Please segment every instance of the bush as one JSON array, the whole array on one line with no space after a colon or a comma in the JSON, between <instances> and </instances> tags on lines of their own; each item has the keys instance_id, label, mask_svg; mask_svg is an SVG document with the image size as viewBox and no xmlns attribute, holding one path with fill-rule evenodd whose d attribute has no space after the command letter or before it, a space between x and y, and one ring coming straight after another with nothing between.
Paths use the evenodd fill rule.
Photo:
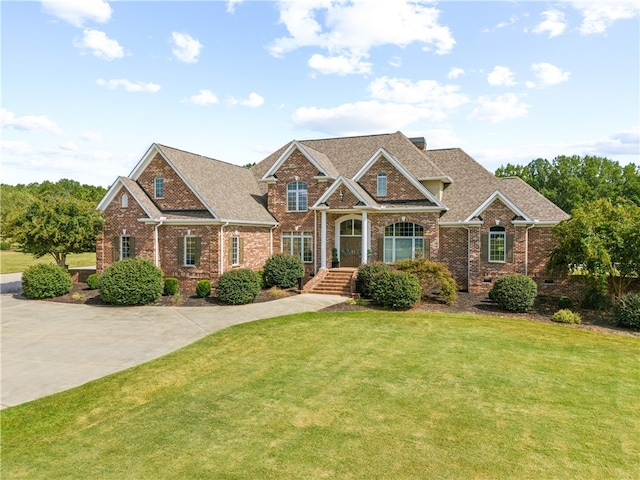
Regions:
<instances>
[{"instance_id":1,"label":"bush","mask_svg":"<svg viewBox=\"0 0 640 480\"><path fill-rule=\"evenodd\" d=\"M106 268L100 278L99 284L100 296L107 303L117 305L142 305L154 302L160 297L163 291L163 272L151 261L137 256L119 261Z\"/></svg>"},{"instance_id":2,"label":"bush","mask_svg":"<svg viewBox=\"0 0 640 480\"><path fill-rule=\"evenodd\" d=\"M361 294L363 297L370 298L372 297L371 286L371 282L373 277L381 273L391 271L389 265L381 262L374 262L360 265L357 272L356 285L357 292Z\"/></svg>"},{"instance_id":3,"label":"bush","mask_svg":"<svg viewBox=\"0 0 640 480\"><path fill-rule=\"evenodd\" d=\"M405 309L411 307L420 300L421 294L421 288L419 280L416 276L406 272L396 271L389 270L378 274L373 277L371 281L371 292L374 302L382 306L397 309Z\"/></svg>"},{"instance_id":4,"label":"bush","mask_svg":"<svg viewBox=\"0 0 640 480\"><path fill-rule=\"evenodd\" d=\"M196 288L196 294L198 298L204 298L210 295L211 293L211 283L209 279L202 279L197 283Z\"/></svg>"},{"instance_id":5,"label":"bush","mask_svg":"<svg viewBox=\"0 0 640 480\"><path fill-rule=\"evenodd\" d=\"M299 278L304 275L304 267L301 258L285 254L273 254L266 262L264 268L264 278L267 286L276 286L282 288L291 288L297 286Z\"/></svg>"},{"instance_id":6,"label":"bush","mask_svg":"<svg viewBox=\"0 0 640 480\"><path fill-rule=\"evenodd\" d=\"M164 280L164 293L165 295L169 295L171 296L176 294L178 290L179 283L177 278L169 277Z\"/></svg>"},{"instance_id":7,"label":"bush","mask_svg":"<svg viewBox=\"0 0 640 480\"><path fill-rule=\"evenodd\" d=\"M89 276L86 282L89 289L93 290L98 289L99 285L100 278L100 274L95 273L90 275Z\"/></svg>"},{"instance_id":8,"label":"bush","mask_svg":"<svg viewBox=\"0 0 640 480\"><path fill-rule=\"evenodd\" d=\"M257 270L259 271L255 271L256 276L257 276L260 289L263 289L267 287L266 282L265 284L264 270Z\"/></svg>"},{"instance_id":9,"label":"bush","mask_svg":"<svg viewBox=\"0 0 640 480\"><path fill-rule=\"evenodd\" d=\"M573 300L569 297L564 295L559 298L558 305L561 310L571 310L573 307Z\"/></svg>"},{"instance_id":10,"label":"bush","mask_svg":"<svg viewBox=\"0 0 640 480\"><path fill-rule=\"evenodd\" d=\"M0 241L0 250L4 251L12 249L11 248L11 243L7 241Z\"/></svg>"},{"instance_id":11,"label":"bush","mask_svg":"<svg viewBox=\"0 0 640 480\"><path fill-rule=\"evenodd\" d=\"M640 294L627 294L617 299L614 305L613 312L617 325L622 327L629 328L636 330L640 330Z\"/></svg>"},{"instance_id":12,"label":"bush","mask_svg":"<svg viewBox=\"0 0 640 480\"><path fill-rule=\"evenodd\" d=\"M259 281L257 275L251 269L239 269L226 272L220 277L216 286L216 295L219 300L225 303L234 305L250 303L254 301L260 290Z\"/></svg>"},{"instance_id":13,"label":"bush","mask_svg":"<svg viewBox=\"0 0 640 480\"><path fill-rule=\"evenodd\" d=\"M594 284L589 286L582 301L581 306L586 309L597 311L606 311L611 309L611 300L606 292L606 288L599 284Z\"/></svg>"},{"instance_id":14,"label":"bush","mask_svg":"<svg viewBox=\"0 0 640 480\"><path fill-rule=\"evenodd\" d=\"M554 313L552 320L556 322L562 323L573 324L581 324L581 318L579 314L573 312L569 309L561 309Z\"/></svg>"},{"instance_id":15,"label":"bush","mask_svg":"<svg viewBox=\"0 0 640 480\"><path fill-rule=\"evenodd\" d=\"M22 285L23 295L28 298L33 299L51 298L63 295L69 293L72 288L72 279L68 272L63 268L56 265L48 264L36 264L26 269L22 275Z\"/></svg>"},{"instance_id":16,"label":"bush","mask_svg":"<svg viewBox=\"0 0 640 480\"><path fill-rule=\"evenodd\" d=\"M502 277L498 278L489 292L489 298L498 304L503 309L514 312L526 312L533 307L537 293L537 286L535 282L527 276L519 274L509 274Z\"/></svg>"},{"instance_id":17,"label":"bush","mask_svg":"<svg viewBox=\"0 0 640 480\"><path fill-rule=\"evenodd\" d=\"M422 290L422 298L427 298L431 296L433 291L437 291L437 295L449 306L456 304L458 287L449 270L444 264L428 260L424 258L403 260L396 263L396 268L401 271L405 271L414 275L419 279Z\"/></svg>"}]
</instances>

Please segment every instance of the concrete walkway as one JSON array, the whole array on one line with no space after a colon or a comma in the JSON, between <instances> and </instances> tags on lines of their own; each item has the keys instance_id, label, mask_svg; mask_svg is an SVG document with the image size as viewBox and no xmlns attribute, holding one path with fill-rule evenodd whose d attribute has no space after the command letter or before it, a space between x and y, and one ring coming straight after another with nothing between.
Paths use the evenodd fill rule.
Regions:
<instances>
[{"instance_id":1,"label":"concrete walkway","mask_svg":"<svg viewBox=\"0 0 640 480\"><path fill-rule=\"evenodd\" d=\"M18 293L9 293L9 286L15 279L1 274L2 292L0 299L0 317L2 341L1 364L1 408L13 406L62 391L165 355L211 333L232 325L283 315L317 310L345 301L347 297L309 294L292 296L270 302L238 306L178 307L143 306L139 307L113 307L67 304L23 299Z\"/></svg>"}]
</instances>

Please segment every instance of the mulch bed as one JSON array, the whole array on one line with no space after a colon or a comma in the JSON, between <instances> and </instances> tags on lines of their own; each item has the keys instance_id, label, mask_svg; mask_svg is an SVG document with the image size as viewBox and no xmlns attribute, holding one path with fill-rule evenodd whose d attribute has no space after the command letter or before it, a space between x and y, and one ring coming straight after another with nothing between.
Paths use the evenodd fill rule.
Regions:
<instances>
[{"instance_id":1,"label":"mulch bed","mask_svg":"<svg viewBox=\"0 0 640 480\"><path fill-rule=\"evenodd\" d=\"M551 320L553 314L558 310L557 299L538 297L532 310L527 313L518 313L506 312L489 300L486 294L472 294L465 292L459 292L457 302L453 307L435 301L421 301L409 310L413 312L434 312L488 315L517 318L559 325ZM640 333L616 327L609 312L595 312L574 307L573 311L580 314L582 318L582 325L565 325L571 328L577 328L616 334L640 337ZM183 292L176 296L163 296L156 302L150 305L157 306L199 307L225 304L213 297L199 298L191 292ZM72 291L65 295L47 300L47 301L91 305L106 305L101 299L97 290L90 290L85 283L78 283L73 285ZM385 310L373 304L365 305L350 304L346 302L326 307L323 311L346 311ZM255 302L266 302L297 294L294 290L281 290L267 289L260 292Z\"/></svg>"}]
</instances>

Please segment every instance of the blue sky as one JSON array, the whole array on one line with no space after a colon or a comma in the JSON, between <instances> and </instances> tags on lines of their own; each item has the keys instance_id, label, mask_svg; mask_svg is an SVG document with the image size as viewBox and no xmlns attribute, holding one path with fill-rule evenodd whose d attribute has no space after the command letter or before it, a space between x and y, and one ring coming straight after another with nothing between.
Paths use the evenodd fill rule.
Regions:
<instances>
[{"instance_id":1,"label":"blue sky","mask_svg":"<svg viewBox=\"0 0 640 480\"><path fill-rule=\"evenodd\" d=\"M639 163L640 111L639 87L640 1L566 1L434 2L401 0L207 1L182 2L164 1L48 0L50 1L1 1L2 89L0 120L2 124L2 183L15 184L67 178L94 185L109 186L118 175L128 175L152 143L156 142L240 165L258 161L291 140L403 131L408 136L425 136L429 149L461 147L491 171L507 163L525 164L534 159L576 154L605 156L621 163Z\"/></svg>"}]
</instances>

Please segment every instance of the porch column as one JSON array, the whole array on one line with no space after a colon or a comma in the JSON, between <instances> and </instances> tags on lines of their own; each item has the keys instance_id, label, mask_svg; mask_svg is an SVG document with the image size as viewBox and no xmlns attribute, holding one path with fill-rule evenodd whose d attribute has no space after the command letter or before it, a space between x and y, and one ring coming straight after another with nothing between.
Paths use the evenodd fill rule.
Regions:
<instances>
[{"instance_id":1,"label":"porch column","mask_svg":"<svg viewBox=\"0 0 640 480\"><path fill-rule=\"evenodd\" d=\"M363 210L362 215L362 230L361 253L361 263L366 264L368 260L368 256L367 254L369 241L368 243L369 236L368 231L369 229L367 212Z\"/></svg>"},{"instance_id":2,"label":"porch column","mask_svg":"<svg viewBox=\"0 0 640 480\"><path fill-rule=\"evenodd\" d=\"M322 209L321 214L321 256L320 269L327 269L327 263L326 259L327 255L327 251L326 244L327 240L326 217L326 211Z\"/></svg>"}]
</instances>

